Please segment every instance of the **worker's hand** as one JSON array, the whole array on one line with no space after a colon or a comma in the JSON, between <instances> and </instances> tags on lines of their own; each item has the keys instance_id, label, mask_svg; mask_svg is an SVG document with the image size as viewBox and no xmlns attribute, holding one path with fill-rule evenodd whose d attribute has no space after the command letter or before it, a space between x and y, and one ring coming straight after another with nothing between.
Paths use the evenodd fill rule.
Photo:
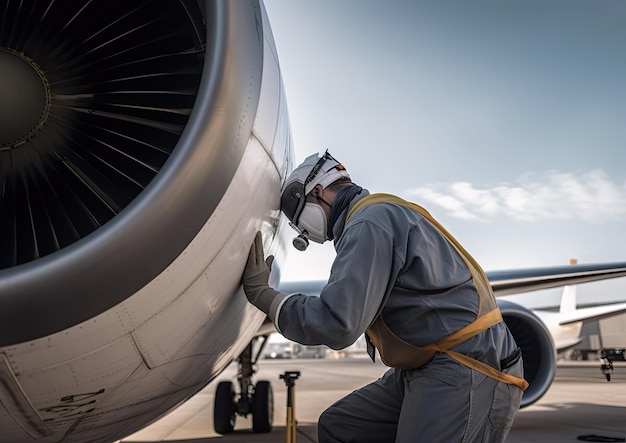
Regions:
<instances>
[{"instance_id":1,"label":"worker's hand","mask_svg":"<svg viewBox=\"0 0 626 443\"><path fill-rule=\"evenodd\" d=\"M270 287L268 282L274 257L269 255L266 261L264 256L261 232L259 231L256 235L255 239L250 249L243 276L243 288L250 303L254 305L266 314L270 314L270 309L273 301L278 297L282 298L284 295Z\"/></svg>"}]
</instances>

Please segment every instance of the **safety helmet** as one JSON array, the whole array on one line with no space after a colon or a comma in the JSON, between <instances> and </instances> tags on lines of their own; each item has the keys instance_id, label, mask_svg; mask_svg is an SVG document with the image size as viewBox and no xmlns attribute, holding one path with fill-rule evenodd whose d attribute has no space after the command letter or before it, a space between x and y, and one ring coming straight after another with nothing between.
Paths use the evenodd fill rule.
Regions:
<instances>
[{"instance_id":1,"label":"safety helmet","mask_svg":"<svg viewBox=\"0 0 626 443\"><path fill-rule=\"evenodd\" d=\"M323 156L319 157L317 153L306 158L289 176L286 180L281 191L281 209L293 225L297 226L299 217L304 206L306 196L319 184L325 188L329 185L342 178L349 178L350 177L344 166L334 158L326 151Z\"/></svg>"}]
</instances>

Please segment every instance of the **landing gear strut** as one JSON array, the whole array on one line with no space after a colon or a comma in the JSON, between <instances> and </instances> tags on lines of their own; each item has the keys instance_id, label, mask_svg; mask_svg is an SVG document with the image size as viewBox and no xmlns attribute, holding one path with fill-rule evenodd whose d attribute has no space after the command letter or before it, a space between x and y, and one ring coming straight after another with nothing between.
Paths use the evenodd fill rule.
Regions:
<instances>
[{"instance_id":1,"label":"landing gear strut","mask_svg":"<svg viewBox=\"0 0 626 443\"><path fill-rule=\"evenodd\" d=\"M606 376L607 381L611 381L611 375L613 372L614 366L613 368L613 363L610 359L603 358L602 361L601 368L602 374Z\"/></svg>"},{"instance_id":2,"label":"landing gear strut","mask_svg":"<svg viewBox=\"0 0 626 443\"><path fill-rule=\"evenodd\" d=\"M607 380L607 381L611 381L611 375L613 372L613 361L626 361L626 349L622 348L602 348L601 351L601 369Z\"/></svg>"},{"instance_id":3,"label":"landing gear strut","mask_svg":"<svg viewBox=\"0 0 626 443\"><path fill-rule=\"evenodd\" d=\"M270 382L264 380L258 381L256 385L252 385L252 377L256 371L254 368L262 352L268 336L255 337L238 358L238 375L239 393L237 397L232 381L223 381L218 384L214 402L214 430L220 434L227 434L232 432L238 415L245 417L252 413L253 431L257 433L266 433L272 431L273 411L273 394ZM262 340L256 353L253 358L253 349L259 340Z\"/></svg>"}]
</instances>

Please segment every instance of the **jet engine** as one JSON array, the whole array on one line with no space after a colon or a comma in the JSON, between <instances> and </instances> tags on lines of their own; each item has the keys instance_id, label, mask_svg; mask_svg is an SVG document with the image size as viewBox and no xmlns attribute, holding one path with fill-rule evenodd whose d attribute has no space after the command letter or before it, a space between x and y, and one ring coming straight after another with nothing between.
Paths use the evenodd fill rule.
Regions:
<instances>
[{"instance_id":1,"label":"jet engine","mask_svg":"<svg viewBox=\"0 0 626 443\"><path fill-rule=\"evenodd\" d=\"M554 344L550 333L542 321L530 310L507 300L497 299L498 304L504 320L522 351L524 370L524 378L530 383L522 398L521 407L529 406L541 398L550 387L554 378L556 369L556 353Z\"/></svg>"},{"instance_id":2,"label":"jet engine","mask_svg":"<svg viewBox=\"0 0 626 443\"><path fill-rule=\"evenodd\" d=\"M284 253L278 198L280 186L291 165L292 145L278 58L265 10L259 0L96 0L90 1L0 0L0 426L3 442L114 441L144 427L196 393L241 354L258 332L266 316L248 303L241 289L241 274L254 234L261 230L267 254L275 255L277 272Z\"/></svg>"},{"instance_id":3,"label":"jet engine","mask_svg":"<svg viewBox=\"0 0 626 443\"><path fill-rule=\"evenodd\" d=\"M263 66L263 38L260 29L258 2L198 2L194 0L162 0L72 2L3 0L0 4L0 285L0 345L17 343L64 329L93 316L129 297L164 270L186 247L215 210L240 163L257 110Z\"/></svg>"}]
</instances>

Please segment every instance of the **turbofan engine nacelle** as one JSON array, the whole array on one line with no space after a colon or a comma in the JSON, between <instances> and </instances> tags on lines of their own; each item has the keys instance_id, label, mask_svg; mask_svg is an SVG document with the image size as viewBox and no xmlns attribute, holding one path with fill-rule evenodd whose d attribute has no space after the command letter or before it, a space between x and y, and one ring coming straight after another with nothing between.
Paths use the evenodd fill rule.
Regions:
<instances>
[{"instance_id":1,"label":"turbofan engine nacelle","mask_svg":"<svg viewBox=\"0 0 626 443\"><path fill-rule=\"evenodd\" d=\"M197 0L117 0L78 2L0 0L0 259L0 433L2 442L114 442L146 426L199 391L245 349L258 331L266 316L249 304L241 289L241 274L254 233L262 231L265 252L276 257L271 279L277 279L285 251L278 197L281 184L290 169L293 153L285 96L269 21L261 1Z\"/></svg>"},{"instance_id":2,"label":"turbofan engine nacelle","mask_svg":"<svg viewBox=\"0 0 626 443\"><path fill-rule=\"evenodd\" d=\"M59 332L112 308L154 280L185 250L213 214L240 167L254 125L255 134L266 135L261 127L276 127L277 104L268 112L270 125L258 120L262 78L264 68L261 7L258 2L229 2L181 0L127 2L114 0L105 3L9 2L2 12L4 20L0 26L0 84L11 86L0 88L2 102L0 139L0 346L12 345ZM280 141L288 139L271 134L262 142L281 155Z\"/></svg>"}]
</instances>

